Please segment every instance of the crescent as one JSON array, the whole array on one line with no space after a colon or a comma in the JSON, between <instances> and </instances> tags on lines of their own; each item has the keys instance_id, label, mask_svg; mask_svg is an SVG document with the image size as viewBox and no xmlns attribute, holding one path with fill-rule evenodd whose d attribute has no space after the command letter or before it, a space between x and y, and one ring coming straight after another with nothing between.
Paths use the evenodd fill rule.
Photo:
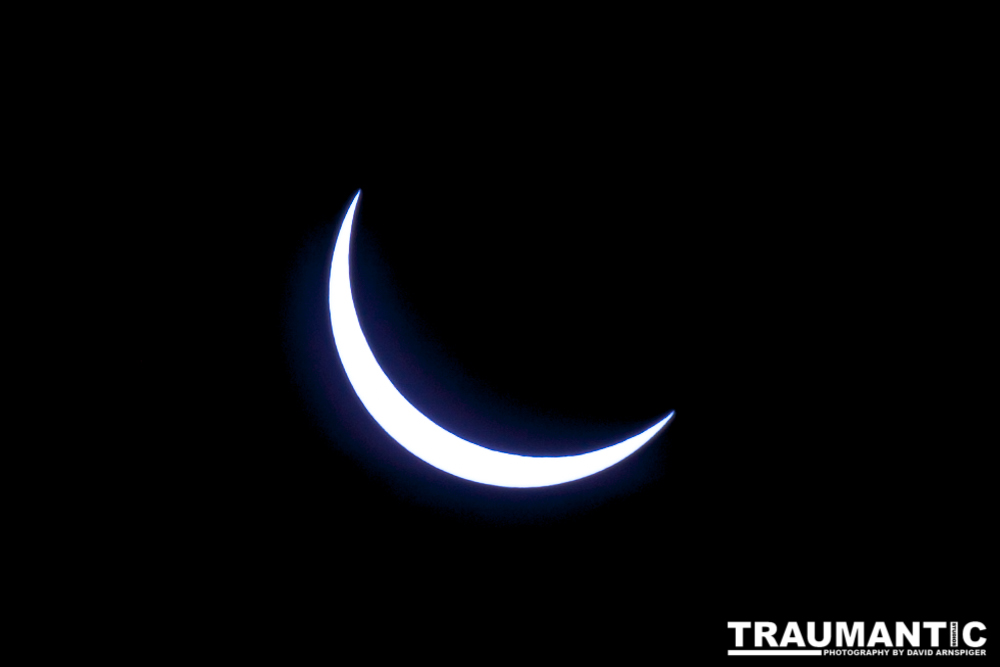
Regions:
<instances>
[{"instance_id":1,"label":"crescent","mask_svg":"<svg viewBox=\"0 0 1000 667\"><path fill-rule=\"evenodd\" d=\"M522 456L489 449L456 436L427 418L402 396L380 367L363 334L352 297L349 266L349 250L353 219L360 194L360 190L350 205L336 240L329 281L329 299L332 330L337 350L349 381L364 406L379 425L404 448L420 459L441 470L466 480L495 486L524 488L550 486L577 480L599 472L623 460L653 438L673 418L673 412L640 434L598 450L578 455L549 457Z\"/></svg>"}]
</instances>

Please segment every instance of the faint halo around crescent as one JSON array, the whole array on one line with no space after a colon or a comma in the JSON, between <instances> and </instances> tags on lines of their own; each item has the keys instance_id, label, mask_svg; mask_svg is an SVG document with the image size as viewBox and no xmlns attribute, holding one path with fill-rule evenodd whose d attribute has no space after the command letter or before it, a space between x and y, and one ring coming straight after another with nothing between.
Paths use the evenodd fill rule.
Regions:
<instances>
[{"instance_id":1,"label":"faint halo around crescent","mask_svg":"<svg viewBox=\"0 0 1000 667\"><path fill-rule=\"evenodd\" d=\"M403 447L422 460L439 469L464 479L495 486L526 488L561 484L592 475L621 461L654 437L673 417L673 412L644 432L620 442L592 452L572 456L540 457L516 455L492 450L462 439L434 423L420 412L400 394L378 364L363 334L353 301L349 271L349 249L354 212L360 196L360 190L350 205L336 240L330 274L329 297L332 330L338 352L348 378L362 403L379 425Z\"/></svg>"}]
</instances>

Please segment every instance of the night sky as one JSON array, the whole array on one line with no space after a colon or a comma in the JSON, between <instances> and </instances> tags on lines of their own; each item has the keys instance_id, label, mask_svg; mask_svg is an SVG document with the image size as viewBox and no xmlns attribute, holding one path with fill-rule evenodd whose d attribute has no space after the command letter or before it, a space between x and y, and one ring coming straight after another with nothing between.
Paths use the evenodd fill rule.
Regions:
<instances>
[{"instance_id":1,"label":"night sky","mask_svg":"<svg viewBox=\"0 0 1000 667\"><path fill-rule=\"evenodd\" d=\"M954 306L939 282L934 243L914 232L913 215L933 216L935 209L911 183L878 167L892 150L847 127L731 122L718 110L660 124L647 117L603 128L552 117L491 115L481 123L402 123L389 113L361 126L325 122L317 109L303 118L289 112L265 135L248 134L240 153L239 211L226 219L243 276L231 284L246 333L233 333L223 352L243 362L233 385L231 478L223 484L234 546L247 558L253 600L323 630L343 609L394 637L397 626L446 627L472 641L509 645L501 638L559 633L573 643L599 637L622 661L653 646L672 651L725 649L728 620L949 620L972 618L984 607L975 585L986 563L976 549L986 522L977 440L962 430L963 407L948 389L956 359L934 352ZM457 479L416 459L384 434L354 395L334 349L327 307L328 270L335 234L355 191L362 189L352 249L352 281L361 324L379 363L405 397L433 420L462 437L508 452L544 455L576 454L624 439L676 410L672 424L632 457L590 478L539 490L500 489Z\"/></svg>"}]
</instances>

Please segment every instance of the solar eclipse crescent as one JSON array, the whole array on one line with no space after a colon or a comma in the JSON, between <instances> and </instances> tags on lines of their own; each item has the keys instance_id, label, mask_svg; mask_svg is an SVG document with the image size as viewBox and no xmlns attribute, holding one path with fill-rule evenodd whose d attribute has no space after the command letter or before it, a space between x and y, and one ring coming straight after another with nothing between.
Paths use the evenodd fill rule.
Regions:
<instances>
[{"instance_id":1,"label":"solar eclipse crescent","mask_svg":"<svg viewBox=\"0 0 1000 667\"><path fill-rule=\"evenodd\" d=\"M362 331L352 297L349 267L349 251L353 219L360 194L359 190L347 211L335 243L329 282L329 299L332 330L337 350L350 383L364 406L379 425L399 444L421 460L443 471L464 479L494 486L524 488L549 486L581 479L613 466L632 454L656 435L673 418L673 412L640 434L598 450L578 455L542 457L517 455L489 449L458 437L427 418L401 395L380 367Z\"/></svg>"}]
</instances>

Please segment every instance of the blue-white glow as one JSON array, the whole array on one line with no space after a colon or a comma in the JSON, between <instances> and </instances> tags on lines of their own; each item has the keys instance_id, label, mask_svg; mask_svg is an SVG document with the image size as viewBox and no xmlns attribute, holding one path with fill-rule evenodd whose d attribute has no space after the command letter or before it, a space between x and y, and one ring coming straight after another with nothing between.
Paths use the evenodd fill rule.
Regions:
<instances>
[{"instance_id":1,"label":"blue-white glow","mask_svg":"<svg viewBox=\"0 0 1000 667\"><path fill-rule=\"evenodd\" d=\"M336 242L330 274L329 295L332 329L337 349L349 380L365 408L390 436L411 453L433 466L461 478L489 485L526 488L554 485L580 479L610 467L633 453L657 434L673 417L673 412L641 434L596 451L571 456L539 457L516 455L488 449L463 439L443 429L421 413L400 394L378 364L363 334L352 297L349 267L349 250L352 225L360 190L349 207Z\"/></svg>"}]
</instances>

